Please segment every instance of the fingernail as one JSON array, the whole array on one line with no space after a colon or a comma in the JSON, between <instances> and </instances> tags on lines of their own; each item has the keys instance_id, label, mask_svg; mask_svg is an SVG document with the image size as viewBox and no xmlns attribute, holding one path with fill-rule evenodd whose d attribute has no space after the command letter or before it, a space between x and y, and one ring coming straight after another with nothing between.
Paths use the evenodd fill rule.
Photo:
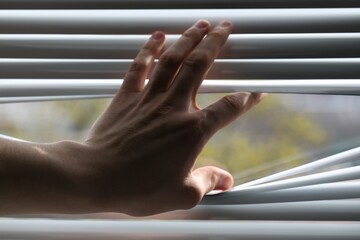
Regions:
<instances>
[{"instance_id":1,"label":"fingernail","mask_svg":"<svg viewBox=\"0 0 360 240\"><path fill-rule=\"evenodd\" d=\"M157 41L162 41L164 38L164 34L162 32L158 31L154 32L152 35L152 39L156 40Z\"/></svg>"},{"instance_id":2,"label":"fingernail","mask_svg":"<svg viewBox=\"0 0 360 240\"><path fill-rule=\"evenodd\" d=\"M220 22L219 26L223 28L228 28L232 26L231 22L229 21L224 21Z\"/></svg>"},{"instance_id":3,"label":"fingernail","mask_svg":"<svg viewBox=\"0 0 360 240\"><path fill-rule=\"evenodd\" d=\"M199 20L195 25L197 28L202 29L206 28L210 25L209 24L206 20Z\"/></svg>"},{"instance_id":4,"label":"fingernail","mask_svg":"<svg viewBox=\"0 0 360 240\"><path fill-rule=\"evenodd\" d=\"M231 178L227 177L222 177L219 183L221 184L219 184L221 187L221 189L226 190L231 188L232 186L232 182L233 182Z\"/></svg>"}]
</instances>

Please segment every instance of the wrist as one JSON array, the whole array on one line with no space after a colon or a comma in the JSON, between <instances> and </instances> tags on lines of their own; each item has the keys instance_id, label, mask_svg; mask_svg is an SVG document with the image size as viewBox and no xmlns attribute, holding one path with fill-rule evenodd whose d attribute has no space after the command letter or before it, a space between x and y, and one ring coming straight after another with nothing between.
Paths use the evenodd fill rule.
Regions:
<instances>
[{"instance_id":1,"label":"wrist","mask_svg":"<svg viewBox=\"0 0 360 240\"><path fill-rule=\"evenodd\" d=\"M25 213L35 214L52 213L86 213L96 211L94 184L95 174L96 167L92 166L93 161L89 161L92 154L86 146L80 143L68 141L64 141L48 144L44 144L28 142L20 142L4 139L0 139L0 148L2 155L0 163L0 191L2 196L0 199L0 213L8 214ZM16 201L9 201L16 198Z\"/></svg>"},{"instance_id":2,"label":"wrist","mask_svg":"<svg viewBox=\"0 0 360 240\"><path fill-rule=\"evenodd\" d=\"M51 150L55 155L58 162L62 164L61 169L64 169L65 174L70 180L70 185L68 194L72 195L69 202L71 202L68 207L70 213L83 213L106 212L115 211L125 213L127 212L126 207L127 205L122 196L114 195L113 192L117 192L121 189L126 188L127 181L122 181L115 183L109 175L121 175L122 173L110 166L111 164L109 160L110 157L103 149L93 145L69 141L61 141L50 146Z\"/></svg>"},{"instance_id":3,"label":"wrist","mask_svg":"<svg viewBox=\"0 0 360 240\"><path fill-rule=\"evenodd\" d=\"M64 211L71 213L77 212L78 213L90 213L99 211L98 199L100 170L96 160L97 153L90 147L81 143L70 141L61 141L47 146L49 152L51 152L55 160L58 164L57 168L61 169L63 177L63 182L69 183L67 189L64 195L68 206L64 206Z\"/></svg>"}]
</instances>

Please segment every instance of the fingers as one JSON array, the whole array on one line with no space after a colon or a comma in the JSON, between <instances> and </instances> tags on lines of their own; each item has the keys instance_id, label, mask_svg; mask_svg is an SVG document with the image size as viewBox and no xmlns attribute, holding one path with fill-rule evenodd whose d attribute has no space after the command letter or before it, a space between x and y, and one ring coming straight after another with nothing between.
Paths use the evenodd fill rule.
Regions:
<instances>
[{"instance_id":1,"label":"fingers","mask_svg":"<svg viewBox=\"0 0 360 240\"><path fill-rule=\"evenodd\" d=\"M147 89L148 93L155 93L162 92L167 90L183 61L183 60L196 45L201 41L208 31L210 27L210 25L207 21L203 20L199 20L196 24L184 32L180 38L160 56L159 61L157 65L154 70L153 74L150 79Z\"/></svg>"},{"instance_id":2,"label":"fingers","mask_svg":"<svg viewBox=\"0 0 360 240\"><path fill-rule=\"evenodd\" d=\"M231 189L233 185L233 179L231 175L231 174L226 171L216 167L212 167L209 166L205 167L199 168L193 171L192 174L191 181L192 179L192 184L198 188L201 198L207 193L214 190L218 190L225 191Z\"/></svg>"},{"instance_id":3,"label":"fingers","mask_svg":"<svg viewBox=\"0 0 360 240\"><path fill-rule=\"evenodd\" d=\"M225 43L231 31L232 27L231 23L227 21L223 21L210 32L207 36L186 58L183 62L183 64L170 89L171 98L177 99L183 103L188 106L190 101L195 98L196 93L207 72L213 63L214 60L220 51L222 47Z\"/></svg>"},{"instance_id":4,"label":"fingers","mask_svg":"<svg viewBox=\"0 0 360 240\"><path fill-rule=\"evenodd\" d=\"M261 101L265 94L255 93L238 93L233 95L229 95L224 97L218 101L200 111L199 111L194 114L199 114L201 119L204 119L203 124L203 128L208 131L212 134L219 130L221 128L233 121Z\"/></svg>"},{"instance_id":5,"label":"fingers","mask_svg":"<svg viewBox=\"0 0 360 240\"><path fill-rule=\"evenodd\" d=\"M124 82L121 88L121 91L130 92L137 92L142 91L144 87L144 83L150 69L153 63L155 58L160 51L164 44L165 37L164 33L158 31L153 33L149 40L147 41L134 60L131 64L127 73L124 79Z\"/></svg>"}]
</instances>

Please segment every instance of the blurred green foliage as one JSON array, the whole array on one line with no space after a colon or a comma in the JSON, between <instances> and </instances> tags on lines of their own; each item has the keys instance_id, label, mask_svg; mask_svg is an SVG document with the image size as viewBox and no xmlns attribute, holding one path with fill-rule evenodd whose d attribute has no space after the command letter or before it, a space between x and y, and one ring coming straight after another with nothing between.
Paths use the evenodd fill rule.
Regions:
<instances>
[{"instance_id":1,"label":"blurred green foliage","mask_svg":"<svg viewBox=\"0 0 360 240\"><path fill-rule=\"evenodd\" d=\"M238 120L218 133L205 147L198 159L197 166L202 166L210 164L222 167L230 171L234 176L237 184L271 174L278 171L299 165L304 163L310 161L309 157L302 154L305 151L318 148L324 145L327 140L326 132L309 116L296 110L285 107L277 97L273 96L267 96L258 106L247 113Z\"/></svg>"},{"instance_id":2,"label":"blurred green foliage","mask_svg":"<svg viewBox=\"0 0 360 240\"><path fill-rule=\"evenodd\" d=\"M17 123L11 120L5 112L0 112L0 133L2 134L11 136L17 138L23 138L25 139L29 137L29 136L28 132L22 130Z\"/></svg>"},{"instance_id":3,"label":"blurred green foliage","mask_svg":"<svg viewBox=\"0 0 360 240\"><path fill-rule=\"evenodd\" d=\"M325 131L309 116L296 110L287 108L276 96L267 96L263 102L239 119L216 134L205 147L199 157L196 166L211 165L219 166L228 170L234 174L237 183L254 179L280 170L298 165L311 159L300 155L305 151L323 146L327 139ZM110 100L83 100L81 101L64 101L44 103L29 103L21 107L34 106L25 125L20 125L6 116L4 112L0 113L0 132L16 137L37 141L56 141L64 139L83 140L88 130L97 118L105 109ZM205 106L218 99L221 95L201 95L198 100L201 106Z\"/></svg>"},{"instance_id":4,"label":"blurred green foliage","mask_svg":"<svg viewBox=\"0 0 360 240\"><path fill-rule=\"evenodd\" d=\"M54 108L61 112L69 118L70 128L73 131L78 132L82 132L88 130L95 121L105 109L109 101L110 100L88 100L84 101L73 101L53 102L52 104Z\"/></svg>"}]
</instances>

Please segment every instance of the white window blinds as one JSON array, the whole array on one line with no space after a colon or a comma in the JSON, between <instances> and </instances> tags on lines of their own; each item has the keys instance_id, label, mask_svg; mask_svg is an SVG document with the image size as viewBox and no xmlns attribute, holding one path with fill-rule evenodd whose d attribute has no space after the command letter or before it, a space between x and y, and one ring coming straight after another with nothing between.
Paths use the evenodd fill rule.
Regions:
<instances>
[{"instance_id":1,"label":"white window blinds","mask_svg":"<svg viewBox=\"0 0 360 240\"><path fill-rule=\"evenodd\" d=\"M166 1L153 0L0 0L0 103L74 99L111 97L119 87L122 79L131 60L153 30L162 30L169 34L168 44L174 42L180 33L201 17L214 23L223 19L231 20L235 27L232 35L200 89L202 93L225 93L239 91L360 95L360 1L350 0L173 0ZM0 218L0 238L21 239L78 239L136 237L164 238L219 239L360 239L360 172L359 165L315 174L314 170L360 159L359 147L351 150L239 186L226 194L207 196L199 206L190 211L195 215L205 215L209 218L218 219L230 218L238 221L123 221L85 220L81 221L16 219Z\"/></svg>"}]
</instances>

